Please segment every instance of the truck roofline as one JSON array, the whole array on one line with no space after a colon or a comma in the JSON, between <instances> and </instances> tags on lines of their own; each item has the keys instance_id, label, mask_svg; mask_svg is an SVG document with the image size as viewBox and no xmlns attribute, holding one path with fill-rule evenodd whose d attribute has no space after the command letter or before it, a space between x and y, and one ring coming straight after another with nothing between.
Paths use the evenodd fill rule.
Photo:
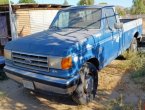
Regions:
<instances>
[{"instance_id":1,"label":"truck roofline","mask_svg":"<svg viewBox=\"0 0 145 110\"><path fill-rule=\"evenodd\" d=\"M110 7L116 7L113 5L96 5L88 6L90 5L87 5L83 6L72 6L64 9L60 9L64 11L66 10L77 9L87 9L96 8L100 9Z\"/></svg>"}]
</instances>

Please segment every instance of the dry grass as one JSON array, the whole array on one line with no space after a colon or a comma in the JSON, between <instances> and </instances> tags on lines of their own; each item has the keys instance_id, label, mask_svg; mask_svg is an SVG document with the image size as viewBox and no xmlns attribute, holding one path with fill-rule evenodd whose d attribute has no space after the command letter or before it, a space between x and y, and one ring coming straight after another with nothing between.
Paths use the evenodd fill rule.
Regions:
<instances>
[{"instance_id":1,"label":"dry grass","mask_svg":"<svg viewBox=\"0 0 145 110\"><path fill-rule=\"evenodd\" d=\"M121 83L117 85L120 94L121 95L116 98L110 100L108 110L134 110L136 108L138 110L143 110L144 100L142 97L143 94L139 91L145 91L145 55L143 54L128 53L124 53L124 55L123 56L127 59L122 62L124 63L120 63L117 65L115 65L115 69L120 71L122 73L124 72L121 70L125 70L125 73L125 77L124 79L122 75L123 80L123 81L119 82ZM125 94L128 92L132 92L131 89L134 91L138 92L139 93L134 93L137 95L132 97L136 97L136 98L138 101L136 107L135 107L133 103L126 103L126 101L125 101L127 98ZM130 79L126 80L127 76L128 78ZM115 76L113 76L114 78L115 81ZM110 66L111 65L107 66L110 67ZM130 90L128 89L129 87L130 89ZM128 84L125 83L127 82ZM131 102L131 99L130 100Z\"/></svg>"},{"instance_id":2,"label":"dry grass","mask_svg":"<svg viewBox=\"0 0 145 110\"><path fill-rule=\"evenodd\" d=\"M134 57L132 57L130 61L130 66L129 64L130 68L132 68L133 71L131 75L131 78L134 82L136 84L139 86L140 86L141 89L145 90L145 54L139 54L135 55Z\"/></svg>"},{"instance_id":3,"label":"dry grass","mask_svg":"<svg viewBox=\"0 0 145 110\"><path fill-rule=\"evenodd\" d=\"M123 94L120 94L120 97L117 98L111 101L110 102L110 106L109 104L110 108L109 106L108 110L134 110L134 108L132 104L124 104L123 102L124 98Z\"/></svg>"},{"instance_id":4,"label":"dry grass","mask_svg":"<svg viewBox=\"0 0 145 110\"><path fill-rule=\"evenodd\" d=\"M83 105L79 106L74 104L71 100L63 97L52 96L48 96L37 94L31 94L28 92L26 93L22 87L10 80L1 81L0 84L0 90L3 91L0 95L3 99L4 96L6 98L1 101L0 102L0 109L5 110L13 110L11 109L19 110L25 110L25 108L32 110L34 109L37 110L46 110L50 109L59 110L141 110L145 99L145 94L144 92L142 83L145 79L144 80L145 77L141 77L143 76L139 74L138 77L131 77L139 72L137 71L141 66L139 62L140 67L139 65L136 69L137 61L140 61L141 57L132 55L130 55L130 54L126 56L128 60L116 60L114 61L102 70L99 73L99 85L96 99L92 102L87 105ZM20 109L19 108L20 103L23 107ZM139 81L142 79L142 82Z\"/></svg>"},{"instance_id":5,"label":"dry grass","mask_svg":"<svg viewBox=\"0 0 145 110\"><path fill-rule=\"evenodd\" d=\"M143 29L145 29L145 19L143 19Z\"/></svg>"}]
</instances>

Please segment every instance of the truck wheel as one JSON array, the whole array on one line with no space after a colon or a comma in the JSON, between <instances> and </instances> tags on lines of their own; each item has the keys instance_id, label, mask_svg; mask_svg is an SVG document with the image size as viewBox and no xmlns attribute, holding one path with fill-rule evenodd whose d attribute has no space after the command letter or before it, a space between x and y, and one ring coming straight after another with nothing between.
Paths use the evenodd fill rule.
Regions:
<instances>
[{"instance_id":1,"label":"truck wheel","mask_svg":"<svg viewBox=\"0 0 145 110\"><path fill-rule=\"evenodd\" d=\"M91 101L95 98L98 84L98 74L97 69L93 64L89 63L85 63L82 68L81 68L79 72L80 76L80 80L77 88L74 93L73 92L72 98L76 103L81 104L86 104Z\"/></svg>"},{"instance_id":2,"label":"truck wheel","mask_svg":"<svg viewBox=\"0 0 145 110\"><path fill-rule=\"evenodd\" d=\"M133 38L133 40L130 46L129 51L130 52L135 52L135 54L138 50L138 43L136 38Z\"/></svg>"}]
</instances>

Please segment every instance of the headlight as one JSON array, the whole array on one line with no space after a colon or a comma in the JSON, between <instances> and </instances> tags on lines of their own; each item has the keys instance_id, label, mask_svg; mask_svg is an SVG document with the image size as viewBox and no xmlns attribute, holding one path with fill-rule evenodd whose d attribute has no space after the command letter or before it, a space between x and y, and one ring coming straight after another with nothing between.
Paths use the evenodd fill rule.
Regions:
<instances>
[{"instance_id":1,"label":"headlight","mask_svg":"<svg viewBox=\"0 0 145 110\"><path fill-rule=\"evenodd\" d=\"M70 57L62 58L53 57L49 58L49 62L48 60L49 64L49 67L52 68L61 69L66 70L71 68L72 66L72 57L68 56Z\"/></svg>"},{"instance_id":2,"label":"headlight","mask_svg":"<svg viewBox=\"0 0 145 110\"><path fill-rule=\"evenodd\" d=\"M4 48L4 54L5 58L11 60L12 56L11 55L11 51L9 50L5 50Z\"/></svg>"}]
</instances>

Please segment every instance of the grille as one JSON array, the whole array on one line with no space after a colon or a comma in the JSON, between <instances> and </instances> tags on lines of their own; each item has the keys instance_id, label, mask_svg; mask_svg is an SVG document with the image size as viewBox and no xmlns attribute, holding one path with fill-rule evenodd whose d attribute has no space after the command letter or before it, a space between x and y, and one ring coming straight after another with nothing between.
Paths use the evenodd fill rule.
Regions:
<instances>
[{"instance_id":1,"label":"grille","mask_svg":"<svg viewBox=\"0 0 145 110\"><path fill-rule=\"evenodd\" d=\"M25 68L33 70L41 71L48 72L49 70L47 56L33 55L22 53L12 52L12 56L14 65Z\"/></svg>"}]
</instances>

